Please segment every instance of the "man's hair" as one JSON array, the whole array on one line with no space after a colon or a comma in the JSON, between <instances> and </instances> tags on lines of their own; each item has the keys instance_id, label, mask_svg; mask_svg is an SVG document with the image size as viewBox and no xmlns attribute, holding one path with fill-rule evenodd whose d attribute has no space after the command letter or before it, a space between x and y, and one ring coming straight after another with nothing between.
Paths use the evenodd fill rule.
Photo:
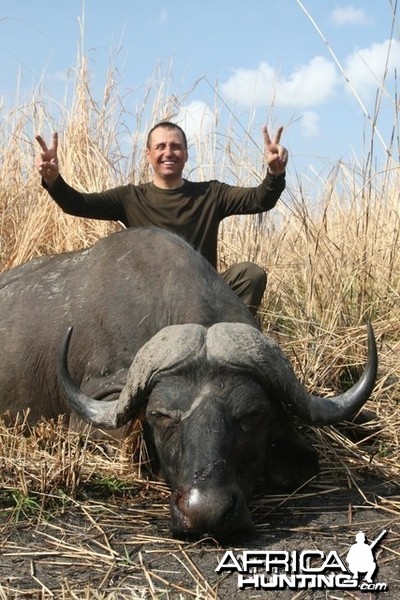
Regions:
<instances>
[{"instance_id":1,"label":"man's hair","mask_svg":"<svg viewBox=\"0 0 400 600\"><path fill-rule=\"evenodd\" d=\"M150 130L147 137L147 142L146 144L147 148L150 148L151 140L151 136L154 131L159 128L171 129L175 129L179 131L181 134L184 142L184 146L186 150L188 146L187 142L187 138L185 133L183 129L178 125L174 123L167 121L163 121L158 123L150 129Z\"/></svg>"}]
</instances>

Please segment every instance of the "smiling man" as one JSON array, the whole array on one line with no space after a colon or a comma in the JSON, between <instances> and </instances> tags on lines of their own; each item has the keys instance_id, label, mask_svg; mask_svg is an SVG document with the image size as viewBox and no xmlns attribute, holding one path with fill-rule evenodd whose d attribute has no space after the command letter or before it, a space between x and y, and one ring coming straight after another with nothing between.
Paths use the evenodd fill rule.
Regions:
<instances>
[{"instance_id":1,"label":"smiling man","mask_svg":"<svg viewBox=\"0 0 400 600\"><path fill-rule=\"evenodd\" d=\"M77 216L96 219L120 221L127 227L157 227L171 231L181 236L197 250L216 268L219 223L226 217L237 214L255 214L264 212L274 207L285 187L285 171L288 158L287 150L279 144L283 128L279 128L277 134L271 139L266 127L263 128L267 173L265 178L258 186L246 188L228 185L218 181L192 182L183 178L183 171L188 158L188 147L185 132L177 125L170 122L161 122L154 126L148 134L146 154L154 174L153 182L141 184L130 184L95 193L81 193L67 184L60 174L57 154L58 135L54 132L50 148L40 135L35 137L42 149L35 162L42 179L42 183L51 196L66 213ZM267 281L265 271L254 263L246 262L231 266L222 276L254 314L260 305Z\"/></svg>"},{"instance_id":2,"label":"smiling man","mask_svg":"<svg viewBox=\"0 0 400 600\"><path fill-rule=\"evenodd\" d=\"M181 128L163 126L160 124L151 130L148 135L146 152L148 161L152 166L154 174L154 185L162 189L178 189L184 185L184 181L182 175L184 167L188 159L188 153L186 136Z\"/></svg>"}]
</instances>

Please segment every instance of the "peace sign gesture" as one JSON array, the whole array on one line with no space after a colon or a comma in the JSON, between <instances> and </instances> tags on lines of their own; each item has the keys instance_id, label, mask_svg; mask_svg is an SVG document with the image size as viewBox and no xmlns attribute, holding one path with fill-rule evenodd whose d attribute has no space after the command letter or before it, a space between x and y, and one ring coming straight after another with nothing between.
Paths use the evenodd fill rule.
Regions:
<instances>
[{"instance_id":1,"label":"peace sign gesture","mask_svg":"<svg viewBox=\"0 0 400 600\"><path fill-rule=\"evenodd\" d=\"M274 175L279 175L285 172L286 167L288 160L288 150L280 144L280 140L283 130L283 126L279 127L275 135L271 140L267 127L263 125L262 131L264 139L264 154L270 173Z\"/></svg>"},{"instance_id":2,"label":"peace sign gesture","mask_svg":"<svg viewBox=\"0 0 400 600\"><path fill-rule=\"evenodd\" d=\"M53 132L51 146L49 147L40 135L36 135L35 138L40 145L41 151L39 155L37 155L35 163L40 174L47 184L49 186L53 185L59 175L59 171L57 154L58 142L58 136L57 132Z\"/></svg>"}]
</instances>

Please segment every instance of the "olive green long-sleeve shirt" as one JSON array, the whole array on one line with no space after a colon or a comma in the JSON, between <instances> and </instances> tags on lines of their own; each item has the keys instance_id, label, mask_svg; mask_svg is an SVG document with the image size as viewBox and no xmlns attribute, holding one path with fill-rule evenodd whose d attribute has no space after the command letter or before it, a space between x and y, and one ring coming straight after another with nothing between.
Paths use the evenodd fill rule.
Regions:
<instances>
[{"instance_id":1,"label":"olive green long-sleeve shirt","mask_svg":"<svg viewBox=\"0 0 400 600\"><path fill-rule=\"evenodd\" d=\"M285 175L275 176L268 174L259 186L246 188L227 185L218 181L192 182L185 180L182 187L171 190L158 188L152 183L136 185L130 184L98 193L82 193L70 187L60 175L55 183L48 191L51 196L66 213L76 216L96 219L120 221L127 227L159 227L176 233L185 239L216 268L217 254L218 228L221 221L226 217L237 214L255 214L267 211L274 207L285 187Z\"/></svg>"}]
</instances>

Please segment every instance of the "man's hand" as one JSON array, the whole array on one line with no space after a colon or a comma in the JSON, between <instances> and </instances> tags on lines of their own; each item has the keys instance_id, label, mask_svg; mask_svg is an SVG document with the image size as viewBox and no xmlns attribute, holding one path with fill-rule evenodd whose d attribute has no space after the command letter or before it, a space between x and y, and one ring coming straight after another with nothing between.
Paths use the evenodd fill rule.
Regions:
<instances>
[{"instance_id":1,"label":"man's hand","mask_svg":"<svg viewBox=\"0 0 400 600\"><path fill-rule=\"evenodd\" d=\"M262 129L264 140L264 154L268 167L269 172L274 175L279 175L285 172L286 167L288 160L288 151L279 143L283 131L283 127L279 127L277 132L272 140L265 125Z\"/></svg>"},{"instance_id":2,"label":"man's hand","mask_svg":"<svg viewBox=\"0 0 400 600\"><path fill-rule=\"evenodd\" d=\"M59 171L57 154L58 140L58 135L55 131L52 136L52 142L49 148L40 135L36 135L35 138L40 145L41 151L39 155L37 155L35 163L38 169L39 173L45 181L48 186L51 187L59 176Z\"/></svg>"}]
</instances>

